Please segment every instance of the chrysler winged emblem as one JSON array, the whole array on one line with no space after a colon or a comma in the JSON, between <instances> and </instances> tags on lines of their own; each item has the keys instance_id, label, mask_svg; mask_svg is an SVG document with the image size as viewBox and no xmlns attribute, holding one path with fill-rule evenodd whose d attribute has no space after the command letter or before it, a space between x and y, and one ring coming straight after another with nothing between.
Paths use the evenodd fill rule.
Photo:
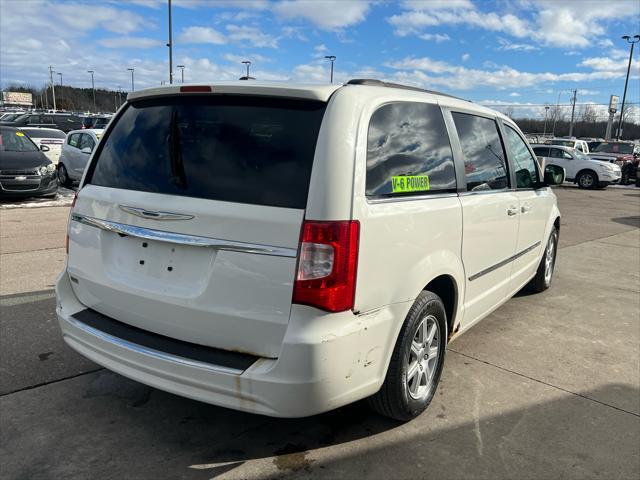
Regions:
<instances>
[{"instance_id":1,"label":"chrysler winged emblem","mask_svg":"<svg viewBox=\"0 0 640 480\"><path fill-rule=\"evenodd\" d=\"M144 218L148 219L161 220L186 220L193 219L195 215L188 215L168 212L158 211L153 211L142 208L130 207L132 206L119 205L120 209L128 213Z\"/></svg>"}]
</instances>

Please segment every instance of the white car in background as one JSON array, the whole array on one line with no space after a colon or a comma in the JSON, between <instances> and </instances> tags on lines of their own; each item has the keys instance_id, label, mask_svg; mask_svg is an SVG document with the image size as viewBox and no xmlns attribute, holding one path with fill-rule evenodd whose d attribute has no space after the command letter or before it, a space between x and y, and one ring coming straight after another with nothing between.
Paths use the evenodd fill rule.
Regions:
<instances>
[{"instance_id":1,"label":"white car in background","mask_svg":"<svg viewBox=\"0 0 640 480\"><path fill-rule=\"evenodd\" d=\"M34 127L24 127L19 129L28 136L40 149L42 145L47 145L50 149L45 154L47 158L57 165L58 163L62 148L67 136L63 131L57 129Z\"/></svg>"},{"instance_id":2,"label":"white car in background","mask_svg":"<svg viewBox=\"0 0 640 480\"><path fill-rule=\"evenodd\" d=\"M619 183L621 178L621 170L619 166L608 162L594 159L578 150L567 146L534 144L532 147L534 152L541 160L541 164L544 168L548 165L556 165L564 168L566 173L566 180L577 184L581 188L589 189L602 188L614 183Z\"/></svg>"},{"instance_id":3,"label":"white car in background","mask_svg":"<svg viewBox=\"0 0 640 480\"><path fill-rule=\"evenodd\" d=\"M89 159L103 133L103 129L85 129L70 131L68 134L65 142L62 146L62 150L58 165L58 175L61 186L69 186L74 182L80 181L87 165Z\"/></svg>"},{"instance_id":4,"label":"white car in background","mask_svg":"<svg viewBox=\"0 0 640 480\"><path fill-rule=\"evenodd\" d=\"M577 150L585 154L589 154L589 147L586 141L582 140L575 139L559 138L554 138L544 142L545 144L556 145L572 148Z\"/></svg>"}]
</instances>

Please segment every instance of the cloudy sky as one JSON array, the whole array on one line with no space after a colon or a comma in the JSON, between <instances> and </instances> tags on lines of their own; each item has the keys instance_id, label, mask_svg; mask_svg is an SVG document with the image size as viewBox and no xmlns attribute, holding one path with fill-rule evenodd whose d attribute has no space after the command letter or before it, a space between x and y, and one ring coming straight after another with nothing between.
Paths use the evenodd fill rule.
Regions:
<instances>
[{"instance_id":1,"label":"cloudy sky","mask_svg":"<svg viewBox=\"0 0 640 480\"><path fill-rule=\"evenodd\" d=\"M622 95L629 51L629 47L619 36L640 34L640 2L633 0L498 0L492 1L444 0L173 0L174 65L185 64L185 82L235 79L245 72L241 60L252 60L251 74L259 79L329 82L329 67L324 55L336 55L335 81L366 77L413 84L450 93L482 103L513 106L519 111L535 115L542 107L523 108L527 105L569 104L571 89L578 88L578 102L606 104L611 94ZM42 86L47 79L49 65L62 74L64 83L84 87L90 86L89 70L95 70L96 87L131 89L129 68L135 68L135 89L157 85L168 79L167 0L0 0L0 86L18 83ZM640 49L636 50L627 101L640 104ZM176 68L175 77L179 82L181 72ZM604 116L605 106L597 110Z\"/></svg>"}]
</instances>

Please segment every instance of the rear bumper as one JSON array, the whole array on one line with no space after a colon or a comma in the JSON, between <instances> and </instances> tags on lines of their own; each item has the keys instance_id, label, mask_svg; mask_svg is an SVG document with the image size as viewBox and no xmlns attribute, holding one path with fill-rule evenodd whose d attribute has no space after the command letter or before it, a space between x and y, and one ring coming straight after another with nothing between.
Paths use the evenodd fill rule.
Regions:
<instances>
[{"instance_id":1,"label":"rear bumper","mask_svg":"<svg viewBox=\"0 0 640 480\"><path fill-rule=\"evenodd\" d=\"M224 407L277 417L304 417L328 411L371 395L379 389L383 381L396 336L411 303L396 304L362 315L355 315L351 312L326 314L310 307L294 305L280 355L277 359L260 358L243 372L236 372L192 362L183 362L120 342L80 327L72 316L87 307L79 303L73 292L65 269L58 279L56 286L58 319L65 342L81 354L107 368L139 382L182 396Z\"/></svg>"}]
</instances>

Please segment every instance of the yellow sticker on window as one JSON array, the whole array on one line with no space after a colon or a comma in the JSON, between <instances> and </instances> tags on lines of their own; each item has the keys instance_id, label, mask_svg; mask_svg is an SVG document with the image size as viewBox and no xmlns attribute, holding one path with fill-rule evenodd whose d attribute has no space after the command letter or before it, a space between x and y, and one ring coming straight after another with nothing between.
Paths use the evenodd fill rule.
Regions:
<instances>
[{"instance_id":1,"label":"yellow sticker on window","mask_svg":"<svg viewBox=\"0 0 640 480\"><path fill-rule=\"evenodd\" d=\"M25 136L24 133L20 132L16 132L16 134L15 132L16 136L21 136L21 137Z\"/></svg>"},{"instance_id":2,"label":"yellow sticker on window","mask_svg":"<svg viewBox=\"0 0 640 480\"><path fill-rule=\"evenodd\" d=\"M430 190L429 175L418 175L416 176L392 176L392 192L394 193L417 192Z\"/></svg>"}]
</instances>

